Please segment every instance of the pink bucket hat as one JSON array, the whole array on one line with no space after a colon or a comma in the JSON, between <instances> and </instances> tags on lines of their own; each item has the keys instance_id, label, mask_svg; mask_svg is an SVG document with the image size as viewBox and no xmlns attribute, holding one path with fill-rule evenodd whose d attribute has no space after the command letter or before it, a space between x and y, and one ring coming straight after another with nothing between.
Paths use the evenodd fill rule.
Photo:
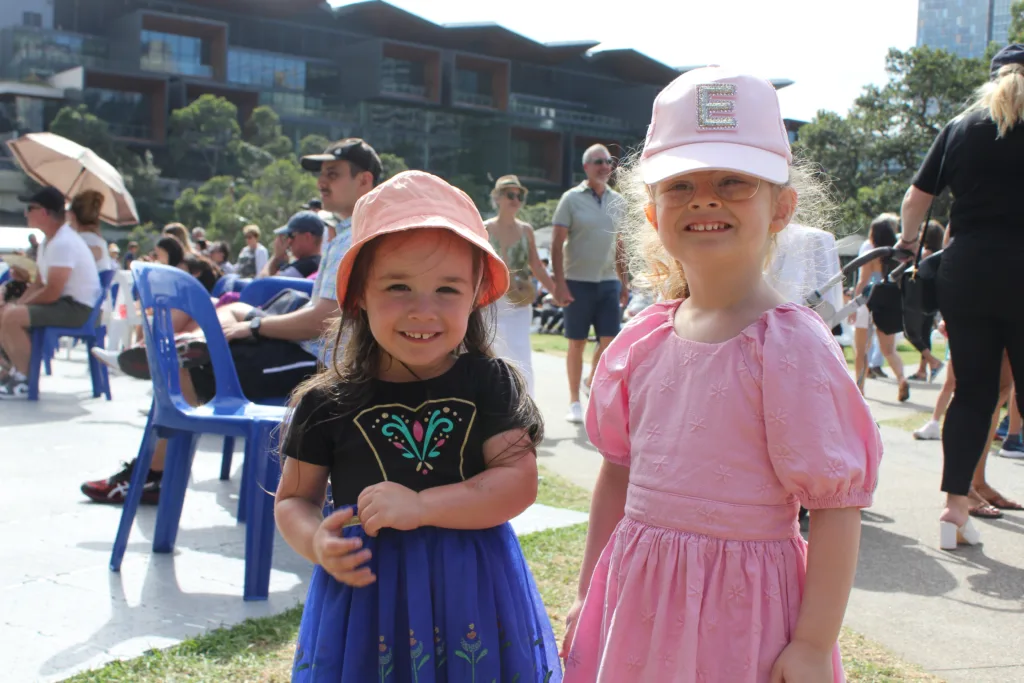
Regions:
<instances>
[{"instance_id":1,"label":"pink bucket hat","mask_svg":"<svg viewBox=\"0 0 1024 683\"><path fill-rule=\"evenodd\" d=\"M643 182L650 185L674 176L694 171L713 170L737 171L781 184L788 180L792 155L775 88L769 81L719 67L708 67L689 71L676 79L657 96L641 159Z\"/></svg>"},{"instance_id":2,"label":"pink bucket hat","mask_svg":"<svg viewBox=\"0 0 1024 683\"><path fill-rule=\"evenodd\" d=\"M438 177L422 171L404 171L383 183L357 201L352 218L352 244L338 265L336 290L338 304L343 307L349 280L356 259L361 249L372 240L385 235L418 228L435 228L449 230L486 253L489 272L485 284L488 288L480 290L477 302L479 306L489 305L503 296L509 287L509 271L491 245L480 214L472 200L462 191Z\"/></svg>"}]
</instances>

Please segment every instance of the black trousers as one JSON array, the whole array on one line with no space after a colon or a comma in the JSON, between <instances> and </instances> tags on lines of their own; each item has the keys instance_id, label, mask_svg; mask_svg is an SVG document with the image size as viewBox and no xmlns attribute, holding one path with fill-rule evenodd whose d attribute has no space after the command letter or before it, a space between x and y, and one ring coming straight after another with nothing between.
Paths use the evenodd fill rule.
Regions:
<instances>
[{"instance_id":1,"label":"black trousers","mask_svg":"<svg viewBox=\"0 0 1024 683\"><path fill-rule=\"evenodd\" d=\"M968 495L974 470L987 447L992 417L997 406L1003 354L1007 352L1017 388L1016 399L1018 407L1024 410L1024 288L1021 284L1021 269L1024 264L1024 234L986 233L980 232L956 238L944 252L937 281L940 310L945 321L956 378L956 388L945 419L942 436L944 460L942 491L959 495Z\"/></svg>"}]
</instances>

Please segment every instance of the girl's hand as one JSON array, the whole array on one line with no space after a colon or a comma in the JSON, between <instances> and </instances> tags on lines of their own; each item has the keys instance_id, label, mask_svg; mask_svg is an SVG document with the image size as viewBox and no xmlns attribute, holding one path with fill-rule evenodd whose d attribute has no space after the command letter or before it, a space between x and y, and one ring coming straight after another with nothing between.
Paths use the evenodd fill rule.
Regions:
<instances>
[{"instance_id":1,"label":"girl's hand","mask_svg":"<svg viewBox=\"0 0 1024 683\"><path fill-rule=\"evenodd\" d=\"M359 516L364 530L370 537L375 537L382 528L392 528L398 530L412 530L421 526L422 510L421 500L419 494L406 487L393 482L381 482L363 490L358 499Z\"/></svg>"},{"instance_id":2,"label":"girl's hand","mask_svg":"<svg viewBox=\"0 0 1024 683\"><path fill-rule=\"evenodd\" d=\"M572 648L575 632L579 618L583 608L584 600L578 597L568 612L566 620L567 625L566 632L564 636L560 656L563 659L567 659Z\"/></svg>"},{"instance_id":3,"label":"girl's hand","mask_svg":"<svg viewBox=\"0 0 1024 683\"><path fill-rule=\"evenodd\" d=\"M340 582L355 587L362 587L373 583L376 578L368 567L359 567L371 558L370 550L362 550L362 540L358 538L341 538L341 529L353 516L353 509L347 508L335 512L323 520L313 537L313 549L318 563L333 577Z\"/></svg>"},{"instance_id":4,"label":"girl's hand","mask_svg":"<svg viewBox=\"0 0 1024 683\"><path fill-rule=\"evenodd\" d=\"M808 643L799 641L792 641L782 652L776 661L770 679L771 683L832 683L834 675L832 663L832 649L822 650Z\"/></svg>"}]
</instances>

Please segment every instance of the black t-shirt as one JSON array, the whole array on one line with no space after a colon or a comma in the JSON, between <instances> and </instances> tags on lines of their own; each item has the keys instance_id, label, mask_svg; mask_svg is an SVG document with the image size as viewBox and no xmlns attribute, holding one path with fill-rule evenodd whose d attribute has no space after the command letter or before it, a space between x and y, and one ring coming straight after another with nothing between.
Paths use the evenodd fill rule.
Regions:
<instances>
[{"instance_id":1,"label":"black t-shirt","mask_svg":"<svg viewBox=\"0 0 1024 683\"><path fill-rule=\"evenodd\" d=\"M315 255L301 258L289 263L281 268L276 275L282 277L307 278L318 270L321 262L321 255Z\"/></svg>"},{"instance_id":2,"label":"black t-shirt","mask_svg":"<svg viewBox=\"0 0 1024 683\"><path fill-rule=\"evenodd\" d=\"M912 182L919 189L935 196L949 185L953 196L950 220L952 234L960 236L981 231L1002 230L1019 237L1024 235L1024 214L1019 207L1020 195L1024 187L1024 125L1017 125L1002 138L997 138L998 127L989 117L986 109L956 118L941 131ZM944 165L942 159L944 151L946 155Z\"/></svg>"},{"instance_id":3,"label":"black t-shirt","mask_svg":"<svg viewBox=\"0 0 1024 683\"><path fill-rule=\"evenodd\" d=\"M371 399L363 409L345 411L324 392L311 392L304 396L291 416L291 426L282 448L284 455L308 463L329 467L335 505L354 504L365 487L388 480L418 491L463 481L484 471L483 445L489 438L512 429L525 428L513 413L519 399L506 361L464 353L445 374L423 381L396 383L374 380Z\"/></svg>"}]
</instances>

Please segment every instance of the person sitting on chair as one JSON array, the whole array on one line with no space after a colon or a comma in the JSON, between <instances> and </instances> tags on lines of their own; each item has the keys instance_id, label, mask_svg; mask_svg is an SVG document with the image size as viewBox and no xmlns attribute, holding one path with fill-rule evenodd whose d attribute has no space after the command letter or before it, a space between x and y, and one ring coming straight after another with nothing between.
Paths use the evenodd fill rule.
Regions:
<instances>
[{"instance_id":1,"label":"person sitting on chair","mask_svg":"<svg viewBox=\"0 0 1024 683\"><path fill-rule=\"evenodd\" d=\"M29 227L41 230L47 238L39 250L37 279L15 303L5 305L0 316L0 362L8 367L8 378L0 387L0 399L26 399L28 395L28 376L31 353L31 338L29 330L36 327L80 327L87 322L101 292L96 260L86 244L65 220L65 196L55 187L45 187L29 197L21 199L28 204L25 214Z\"/></svg>"}]
</instances>

